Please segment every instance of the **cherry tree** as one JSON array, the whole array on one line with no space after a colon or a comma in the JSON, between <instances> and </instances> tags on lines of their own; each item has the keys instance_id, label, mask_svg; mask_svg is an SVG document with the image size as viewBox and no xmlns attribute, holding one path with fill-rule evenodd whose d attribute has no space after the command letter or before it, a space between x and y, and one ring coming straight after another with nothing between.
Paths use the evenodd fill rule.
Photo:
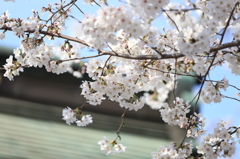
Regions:
<instances>
[{"instance_id":1,"label":"cherry tree","mask_svg":"<svg viewBox=\"0 0 240 159\"><path fill-rule=\"evenodd\" d=\"M58 74L69 72L79 79L84 71L93 81L84 81L81 85L82 93L87 101L80 107L73 109L69 107L62 110L63 120L70 125L74 123L78 126L83 127L93 122L92 116L84 113L84 106L88 105L97 106L104 100L116 101L124 110L119 128L115 139L109 140L105 137L99 142L100 148L106 155L123 152L127 149L121 142L120 131L124 124L124 117L127 111L137 111L147 105L159 112L159 117L169 125L176 125L187 131L181 143L171 143L167 146L161 147L155 152L150 152L153 159L164 158L178 159L193 158L199 158L214 159L220 157L232 157L240 138L240 126L226 127L226 121L219 121L212 134L206 134L205 125L205 119L195 111L198 102L209 103L220 103L223 98L239 101L240 92L233 97L223 95L222 92L231 87L239 91L238 87L231 84L227 77L215 81L210 78L211 71L218 67L227 66L233 74L240 75L240 7L238 0L197 0L193 2L189 0L182 4L172 3L168 0L134 0L118 1L120 5L113 5L106 0L86 0L82 1L74 0L61 1L44 6L38 11L32 11L32 15L27 19L10 17L7 11L0 16L0 39L4 41L6 32L11 32L21 39L20 46L12 51L15 54L6 59L6 64L0 69L5 72L4 76L11 81L28 67L45 67L46 71ZM194 98L190 102L176 96L177 82L182 76L188 76L199 80L200 87ZM186 137L198 138L203 137L202 141L196 146L198 155L192 157L193 143L185 141ZM163 17L173 28L156 27L152 24L159 16ZM68 36L63 33L70 28L67 19L74 19L77 23L75 27L75 36ZM82 3L99 6L94 14L85 13L82 8ZM82 59L90 59L83 68L82 72L72 70L72 63L80 63ZM80 56L78 50L85 48L95 50L97 54L90 56ZM50 45L48 42L59 38L64 40L61 46ZM84 15L84 19L79 19L71 13L74 9ZM175 100L171 103L165 102L171 90ZM231 32L231 41L224 44L225 36L227 31ZM191 104L194 108L193 113L189 115ZM146 92L140 97L139 92ZM13 2L15 0L4 0ZM106 58L96 58L102 56ZM43 17L47 14L48 18Z\"/></svg>"}]
</instances>

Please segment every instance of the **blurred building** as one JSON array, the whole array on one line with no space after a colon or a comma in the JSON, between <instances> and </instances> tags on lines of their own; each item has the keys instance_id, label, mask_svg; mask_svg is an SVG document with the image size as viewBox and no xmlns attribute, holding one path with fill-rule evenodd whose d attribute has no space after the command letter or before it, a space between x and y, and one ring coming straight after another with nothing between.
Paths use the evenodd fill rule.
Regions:
<instances>
[{"instance_id":1,"label":"blurred building","mask_svg":"<svg viewBox=\"0 0 240 159\"><path fill-rule=\"evenodd\" d=\"M9 81L7 78L3 77L4 71L0 71L0 158L11 159L62 159L89 158L93 159L110 158L118 159L125 158L134 158L143 159L151 157L151 152L155 151L161 146L168 145L170 141L181 142L186 131L175 127L170 127L162 122L159 111L151 109L147 106L137 112L133 111L127 111L125 118L125 125L122 129L120 134L123 139L119 142L127 147L125 153L107 156L100 150L100 146L96 143L106 136L109 140L113 140L117 137L115 133L121 122L121 116L125 109L119 107L118 103L109 101L105 101L99 106L90 106L84 107L83 113L93 115L93 123L85 127L77 127L74 123L70 126L65 123L62 119L62 110L68 106L74 108L81 106L86 100L80 95L81 91L79 87L83 79L86 80L87 76L82 79L78 79L69 74L57 75L46 72L45 69L26 68L22 74L14 78L14 81ZM192 87L196 81L187 79L180 85L183 87L178 94L185 94L190 92ZM5 61L12 52L12 49L0 48L0 65L5 64Z\"/></svg>"}]
</instances>

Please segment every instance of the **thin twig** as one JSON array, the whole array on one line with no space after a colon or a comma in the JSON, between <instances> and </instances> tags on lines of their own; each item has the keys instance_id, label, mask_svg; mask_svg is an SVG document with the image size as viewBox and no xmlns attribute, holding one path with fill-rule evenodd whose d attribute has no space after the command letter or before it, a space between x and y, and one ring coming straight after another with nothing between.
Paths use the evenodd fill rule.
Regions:
<instances>
[{"instance_id":1,"label":"thin twig","mask_svg":"<svg viewBox=\"0 0 240 159\"><path fill-rule=\"evenodd\" d=\"M99 54L97 55L89 56L76 58L72 58L63 60L57 60L55 61L62 62L70 61L79 60L91 58L99 57L105 55L103 54ZM52 61L54 61L53 59Z\"/></svg>"},{"instance_id":2,"label":"thin twig","mask_svg":"<svg viewBox=\"0 0 240 159\"><path fill-rule=\"evenodd\" d=\"M220 40L220 43L219 44L221 45L223 41L225 34L226 31L230 23L230 21L234 13L235 9L239 4L239 2L237 2L232 10L230 14L227 22L225 27L224 28L222 35L221 33L222 36Z\"/></svg>"},{"instance_id":3,"label":"thin twig","mask_svg":"<svg viewBox=\"0 0 240 159\"><path fill-rule=\"evenodd\" d=\"M67 15L77 21L78 23L82 23L82 22L73 16L71 15Z\"/></svg>"},{"instance_id":4,"label":"thin twig","mask_svg":"<svg viewBox=\"0 0 240 159\"><path fill-rule=\"evenodd\" d=\"M124 118L127 110L126 108L121 116L121 120L122 119L119 127L117 131L116 132L117 136L115 140L115 141L119 138L121 141L121 136L119 135L122 127L125 125L124 120Z\"/></svg>"},{"instance_id":5,"label":"thin twig","mask_svg":"<svg viewBox=\"0 0 240 159\"><path fill-rule=\"evenodd\" d=\"M85 13L75 4L75 3L74 1L73 5L83 14Z\"/></svg>"},{"instance_id":6,"label":"thin twig","mask_svg":"<svg viewBox=\"0 0 240 159\"><path fill-rule=\"evenodd\" d=\"M112 49L108 43L107 42L107 46L111 49L110 50L116 54L117 55L119 54L117 53Z\"/></svg>"},{"instance_id":7,"label":"thin twig","mask_svg":"<svg viewBox=\"0 0 240 159\"><path fill-rule=\"evenodd\" d=\"M70 7L65 10L61 9L63 10L63 13L58 16L53 22L54 23L62 16L63 16L64 13L68 13L66 12L75 4L71 4L71 6L68 6Z\"/></svg>"},{"instance_id":8,"label":"thin twig","mask_svg":"<svg viewBox=\"0 0 240 159\"><path fill-rule=\"evenodd\" d=\"M224 94L221 94L223 97L235 100L240 102L240 100L236 98L231 97L223 95Z\"/></svg>"},{"instance_id":9,"label":"thin twig","mask_svg":"<svg viewBox=\"0 0 240 159\"><path fill-rule=\"evenodd\" d=\"M186 130L186 132L184 137L181 143L177 149L181 148L181 147L183 144L187 136L188 128L189 130L190 124ZM189 120L190 120L190 119L189 118Z\"/></svg>"},{"instance_id":10,"label":"thin twig","mask_svg":"<svg viewBox=\"0 0 240 159\"><path fill-rule=\"evenodd\" d=\"M199 91L203 89L202 88L203 84L202 85L203 81L204 80L198 80L201 82L201 86L199 90L198 92L191 101L190 103L189 101L189 105L193 105L192 104L197 97L199 98L201 91ZM192 114L193 115L195 111L195 106Z\"/></svg>"},{"instance_id":11,"label":"thin twig","mask_svg":"<svg viewBox=\"0 0 240 159\"><path fill-rule=\"evenodd\" d=\"M162 9L162 11L166 11L179 12L186 12L191 11L200 10L200 8L189 8L187 9Z\"/></svg>"},{"instance_id":12,"label":"thin twig","mask_svg":"<svg viewBox=\"0 0 240 159\"><path fill-rule=\"evenodd\" d=\"M104 68L106 67L107 63L110 59L112 56L109 56L107 60L105 62L104 67L103 65L101 76L102 76L104 72Z\"/></svg>"},{"instance_id":13,"label":"thin twig","mask_svg":"<svg viewBox=\"0 0 240 159\"><path fill-rule=\"evenodd\" d=\"M82 111L82 109L86 104L87 106L87 102L85 102L78 108L81 108Z\"/></svg>"},{"instance_id":14,"label":"thin twig","mask_svg":"<svg viewBox=\"0 0 240 159\"><path fill-rule=\"evenodd\" d=\"M73 0L67 4L59 9L51 15L51 17L45 22L48 23L55 15L56 14L61 10L75 2L77 0Z\"/></svg>"},{"instance_id":15,"label":"thin twig","mask_svg":"<svg viewBox=\"0 0 240 159\"><path fill-rule=\"evenodd\" d=\"M154 50L162 57L162 53L159 51L158 51L156 47L150 47Z\"/></svg>"},{"instance_id":16,"label":"thin twig","mask_svg":"<svg viewBox=\"0 0 240 159\"><path fill-rule=\"evenodd\" d=\"M174 86L173 93L175 102L177 102L176 99L176 83L177 81L176 76L177 78L176 74L177 76L177 69L176 71L177 65L177 57L175 60L175 66L174 79Z\"/></svg>"},{"instance_id":17,"label":"thin twig","mask_svg":"<svg viewBox=\"0 0 240 159\"><path fill-rule=\"evenodd\" d=\"M94 3L100 7L101 7L100 3L99 5L95 0L93 0Z\"/></svg>"},{"instance_id":18,"label":"thin twig","mask_svg":"<svg viewBox=\"0 0 240 159\"><path fill-rule=\"evenodd\" d=\"M173 19L169 16L167 12L163 10L163 11L167 16L173 23L178 31L179 33L180 31L177 25Z\"/></svg>"},{"instance_id":19,"label":"thin twig","mask_svg":"<svg viewBox=\"0 0 240 159\"><path fill-rule=\"evenodd\" d=\"M177 73L176 72L177 75L186 76L194 77L195 78L203 77L205 76L196 75L192 75L188 73L189 74L185 73L187 74ZM159 69L153 68L146 66L144 67L152 70L154 70L159 71L163 73L171 74L175 74L175 73L163 71ZM199 79L198 78L198 80L199 80Z\"/></svg>"},{"instance_id":20,"label":"thin twig","mask_svg":"<svg viewBox=\"0 0 240 159\"><path fill-rule=\"evenodd\" d=\"M237 86L231 85L230 84L228 85L238 90L240 90L240 88L236 87ZM216 82L223 82L221 81L209 80L205 80L207 81Z\"/></svg>"}]
</instances>

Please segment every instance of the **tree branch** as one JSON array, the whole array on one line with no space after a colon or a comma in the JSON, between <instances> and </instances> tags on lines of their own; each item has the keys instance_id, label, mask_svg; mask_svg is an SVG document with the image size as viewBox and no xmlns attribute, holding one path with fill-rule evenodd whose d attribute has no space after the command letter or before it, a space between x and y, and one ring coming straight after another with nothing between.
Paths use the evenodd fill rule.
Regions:
<instances>
[{"instance_id":1,"label":"tree branch","mask_svg":"<svg viewBox=\"0 0 240 159\"><path fill-rule=\"evenodd\" d=\"M97 50L101 53L105 55L110 55L119 57L123 58L141 60L151 59L153 60L168 59L184 57L185 55L181 53L166 54L162 54L162 58L157 55L132 55L119 53L110 51L102 50ZM39 31L40 34L47 35L64 39L78 43L88 47L90 47L85 41L80 39L68 36L58 33L54 33L46 31ZM232 42L223 44L218 46L212 47L211 48L209 52L215 52L224 49L240 45L240 40L237 40ZM0 30L6 30L11 31L13 30L9 27L1 27ZM29 33L33 33L36 31L34 30L25 30L25 32Z\"/></svg>"},{"instance_id":2,"label":"tree branch","mask_svg":"<svg viewBox=\"0 0 240 159\"><path fill-rule=\"evenodd\" d=\"M164 9L163 11L167 16L173 23L176 28L178 31L179 33L180 31L176 23L169 15Z\"/></svg>"},{"instance_id":3,"label":"tree branch","mask_svg":"<svg viewBox=\"0 0 240 159\"><path fill-rule=\"evenodd\" d=\"M239 4L239 2L237 2L231 12L228 19L225 27L222 34L220 35L222 36L220 40L220 46L222 43L227 29L230 24L230 21L233 15L236 8Z\"/></svg>"},{"instance_id":4,"label":"tree branch","mask_svg":"<svg viewBox=\"0 0 240 159\"><path fill-rule=\"evenodd\" d=\"M162 11L166 11L177 12L186 12L191 11L200 10L200 8L188 8L186 9L162 9Z\"/></svg>"}]
</instances>

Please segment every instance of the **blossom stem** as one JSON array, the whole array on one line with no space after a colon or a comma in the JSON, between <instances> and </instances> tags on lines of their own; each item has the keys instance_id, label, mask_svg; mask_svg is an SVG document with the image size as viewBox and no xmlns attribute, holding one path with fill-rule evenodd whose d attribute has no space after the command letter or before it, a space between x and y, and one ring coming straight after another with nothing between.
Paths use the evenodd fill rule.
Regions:
<instances>
[{"instance_id":1,"label":"blossom stem","mask_svg":"<svg viewBox=\"0 0 240 159\"><path fill-rule=\"evenodd\" d=\"M120 132L122 127L125 125L124 120L124 118L127 110L126 108L121 116L121 120L122 118L121 123L117 131L116 132L117 136L115 140L116 142L117 139L121 140Z\"/></svg>"}]
</instances>

